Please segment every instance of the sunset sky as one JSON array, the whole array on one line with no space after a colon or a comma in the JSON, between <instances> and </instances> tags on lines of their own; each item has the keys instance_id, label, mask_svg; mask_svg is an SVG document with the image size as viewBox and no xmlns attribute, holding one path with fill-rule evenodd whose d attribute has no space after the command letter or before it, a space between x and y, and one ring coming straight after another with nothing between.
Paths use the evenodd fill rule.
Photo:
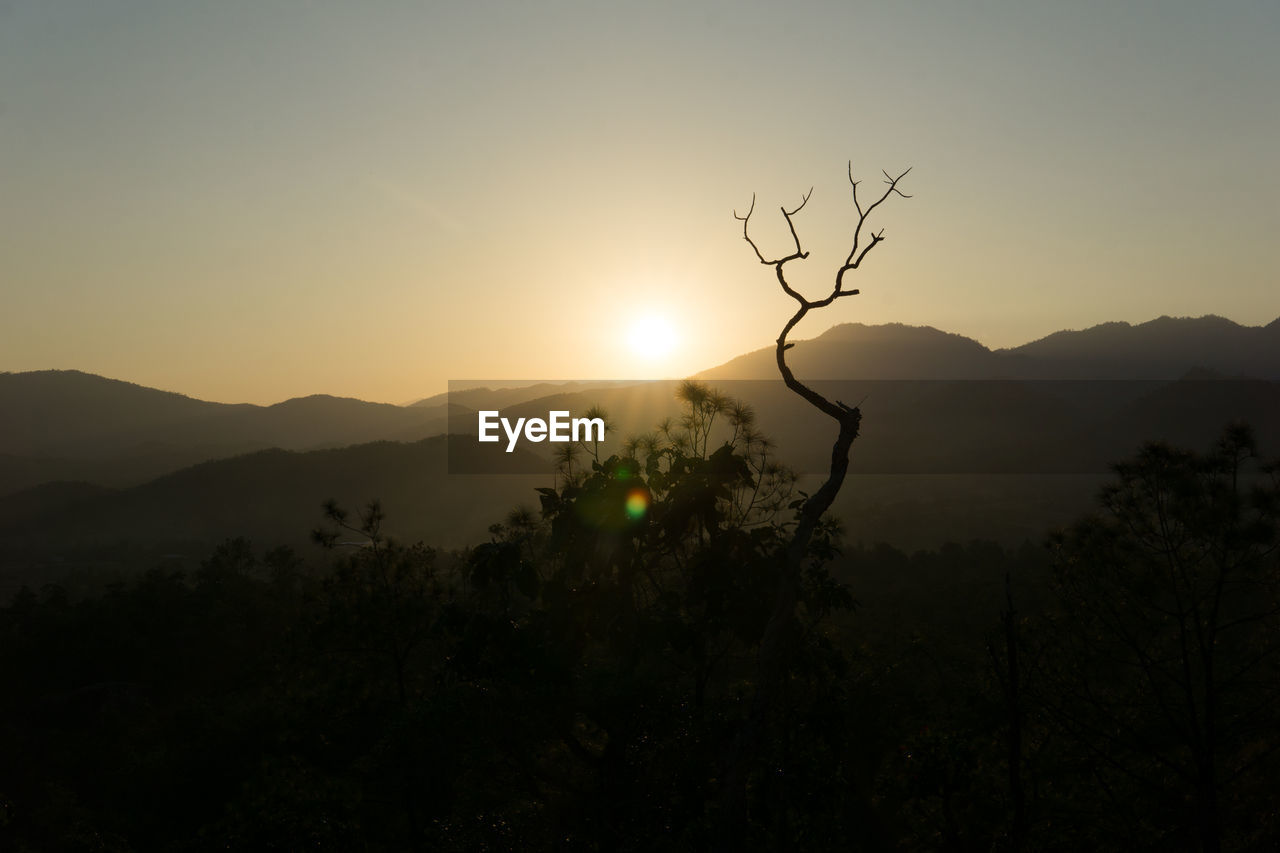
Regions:
<instances>
[{"instance_id":1,"label":"sunset sky","mask_svg":"<svg viewBox=\"0 0 1280 853\"><path fill-rule=\"evenodd\" d=\"M796 225L812 257L795 271L813 294L828 286L853 224L845 162L874 190L882 170L914 170L876 222L886 233L855 284L864 294L810 318L796 333L808 338L839 322L928 324L1002 347L1105 321L1214 313L1254 326L1280 317L1280 3L1123 3L683 3L170 2L159 0L0 0L0 370L74 368L219 401L267 403L318 392L400 403L441 391L451 378L616 378L688 374L771 343L792 306L746 245L731 213L760 197L752 230L766 249L787 246L778 208L816 187ZM671 335L666 355L646 352L644 337Z\"/></svg>"}]
</instances>

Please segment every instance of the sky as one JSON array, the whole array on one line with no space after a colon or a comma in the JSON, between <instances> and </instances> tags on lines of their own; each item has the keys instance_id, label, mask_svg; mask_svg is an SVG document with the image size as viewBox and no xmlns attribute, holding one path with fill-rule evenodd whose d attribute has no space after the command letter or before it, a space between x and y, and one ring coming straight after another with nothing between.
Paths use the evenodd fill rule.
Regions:
<instances>
[{"instance_id":1,"label":"sky","mask_svg":"<svg viewBox=\"0 0 1280 853\"><path fill-rule=\"evenodd\" d=\"M0 370L77 369L218 401L267 403L318 392L400 404L444 390L449 380L669 377L692 373L772 343L794 306L747 246L732 213L759 199L750 226L765 251L789 249L779 208L814 193L795 225L810 259L789 269L810 296L827 293L855 224L846 163L870 191L882 172L913 171L869 224L885 233L853 283L863 294L811 315L792 337L811 337L840 322L928 324L999 348L1102 322L1216 314L1253 326L1280 317L1280 263L1273 248L1280 212L1280 3L1105 2L470 3L313 0L174 3L157 0L0 0Z\"/></svg>"}]
</instances>

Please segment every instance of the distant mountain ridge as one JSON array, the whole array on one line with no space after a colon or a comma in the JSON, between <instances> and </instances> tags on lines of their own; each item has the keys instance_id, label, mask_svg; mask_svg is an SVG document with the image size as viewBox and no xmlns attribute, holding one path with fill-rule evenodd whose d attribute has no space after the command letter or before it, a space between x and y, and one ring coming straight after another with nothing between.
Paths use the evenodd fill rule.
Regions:
<instances>
[{"instance_id":1,"label":"distant mountain ridge","mask_svg":"<svg viewBox=\"0 0 1280 853\"><path fill-rule=\"evenodd\" d=\"M376 442L305 452L272 449L200 463L125 489L107 489L83 483L49 483L0 498L0 569L25 562L25 555L101 547L118 541L181 549L195 542L197 554L227 537L246 536L264 542L306 543L309 531L323 521L322 502L331 497L352 510L377 497L388 507L387 533L411 542L428 536L433 543L457 547L478 540L507 507L519 501L531 502L532 487L550 482L546 460L518 451L512 460L491 446L466 443L451 448L445 434L413 442ZM498 456L504 471L526 476L496 478L483 476L445 479L451 455Z\"/></svg>"},{"instance_id":2,"label":"distant mountain ridge","mask_svg":"<svg viewBox=\"0 0 1280 853\"><path fill-rule=\"evenodd\" d=\"M0 586L54 554L72 560L120 542L178 553L199 554L226 535L297 543L319 519L319 502L330 495L351 506L374 497L383 498L399 536L449 547L477 542L511 504L537 502L530 481L486 474L534 473L537 486L555 482L545 445L520 446L515 460L499 446L462 441L462 457L450 457L443 432L475 433L477 406L500 408L511 418L603 405L618 428L603 453L613 452L622 438L652 430L665 415L679 423L678 381L625 384L570 383L468 391L406 407L317 395L265 406L212 403L74 371L0 374L0 509ZM850 466L850 476L880 478L871 492L850 492L843 501L858 535L878 537L893 528L907 539L938 509L933 492L960 476L978 491L959 501L948 530L969 531L1003 523L1004 535L1029 536L1086 505L1093 478L1148 439L1164 439L1185 447L1205 448L1229 420L1253 423L1265 454L1276 454L1280 425L1280 320L1259 328L1210 318L1161 318L1135 326L1118 323L1060 332L1019 347L993 351L974 340L928 327L839 325L791 350L796 373L836 399L860 404L865 420ZM750 353L701 375L725 392L753 404L759 429L776 441L778 459L805 475L827 470L831 423L779 381L772 348ZM1068 496L1079 503L1039 502L1039 494ZM876 503L896 489L895 510ZM1146 381L1065 381L1083 376Z\"/></svg>"},{"instance_id":3,"label":"distant mountain ridge","mask_svg":"<svg viewBox=\"0 0 1280 853\"><path fill-rule=\"evenodd\" d=\"M850 380L843 389L865 397L863 430L851 459L850 476L876 478L846 494L837 508L861 538L894 535L909 544L923 525L961 535L1034 536L1085 508L1109 461L1127 457L1144 439L1164 439L1192 449L1208 447L1226 422L1239 419L1253 424L1268 456L1280 434L1280 382L1231 381L1197 371L1176 382L1074 382ZM353 508L376 496L389 511L389 531L399 538L446 547L474 544L513 505L537 506L535 487L558 482L543 446L522 446L510 457L498 445L481 445L468 435L451 447L447 436L413 442L385 441L307 452L272 449L197 464L129 488L111 489L80 482L50 483L0 497L0 590L51 569L91 563L120 544L166 554L201 555L224 537L247 536L259 542L302 544L320 517L320 502L330 496ZM775 380L721 383L727 394L748 394L763 432L776 442L776 457L805 476L825 471L830 452L830 423ZM601 451L612 454L623 437L651 427L663 404L673 405L676 381L544 397L512 407L511 414L599 403L615 414L620 429Z\"/></svg>"},{"instance_id":4,"label":"distant mountain ridge","mask_svg":"<svg viewBox=\"0 0 1280 853\"><path fill-rule=\"evenodd\" d=\"M1125 322L1104 323L1087 329L1060 331L1018 347L992 350L969 338L927 326L840 324L812 339L798 341L789 354L789 363L799 377L830 379L1177 379L1196 367L1224 374L1280 381L1280 318L1265 326L1244 326L1219 316L1209 315L1197 318L1161 317L1135 326ZM773 346L751 352L698 374L702 379L752 379L775 378L777 371Z\"/></svg>"},{"instance_id":5,"label":"distant mountain ridge","mask_svg":"<svg viewBox=\"0 0 1280 853\"><path fill-rule=\"evenodd\" d=\"M998 354L1027 359L1037 364L1037 378L1090 379L1105 378L1130 379L1171 379L1198 367L1231 376L1241 375L1261 379L1280 380L1280 318L1265 326L1243 326L1220 316L1208 315L1196 318L1177 318L1164 316L1136 325L1120 322L1104 323L1084 330L1059 332Z\"/></svg>"},{"instance_id":6,"label":"distant mountain ridge","mask_svg":"<svg viewBox=\"0 0 1280 853\"><path fill-rule=\"evenodd\" d=\"M0 451L17 454L38 454L58 450L73 442L106 443L104 436L176 426L199 418L246 410L253 407L209 402L178 394L73 370L44 370L21 373L1 373L0 379Z\"/></svg>"},{"instance_id":7,"label":"distant mountain ridge","mask_svg":"<svg viewBox=\"0 0 1280 853\"><path fill-rule=\"evenodd\" d=\"M269 406L215 403L77 371L49 371L0 374L0 495L50 480L88 480L110 486L132 485L198 462L274 447L292 450L311 450L380 440L413 441L444 432L448 423L443 405L411 408L322 395L294 398Z\"/></svg>"},{"instance_id":8,"label":"distant mountain ridge","mask_svg":"<svg viewBox=\"0 0 1280 853\"><path fill-rule=\"evenodd\" d=\"M269 406L215 403L77 371L0 372L0 496L50 481L83 481L114 488L136 485L189 465L275 447L298 452L381 441L411 442L448 431L451 412L461 432L472 428L475 408L499 408L529 414L546 403L585 393L592 398L611 398L613 383L545 383L519 388L477 389L427 398L405 407L323 395L295 398ZM1196 318L1161 317L1141 324L1105 323L1084 330L1060 331L1018 347L993 350L967 337L925 326L846 324L834 326L813 339L797 341L788 358L797 375L805 380L1178 379L1197 369L1215 375L1280 380L1280 320L1252 328L1213 315ZM778 380L775 355L771 347L751 352L696 375L705 380Z\"/></svg>"}]
</instances>

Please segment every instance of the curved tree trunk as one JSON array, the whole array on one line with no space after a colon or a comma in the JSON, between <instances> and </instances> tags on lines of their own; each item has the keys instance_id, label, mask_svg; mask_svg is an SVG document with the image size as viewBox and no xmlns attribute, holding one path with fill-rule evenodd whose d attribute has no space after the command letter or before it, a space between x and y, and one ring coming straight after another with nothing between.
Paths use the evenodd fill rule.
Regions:
<instances>
[{"instance_id":1,"label":"curved tree trunk","mask_svg":"<svg viewBox=\"0 0 1280 853\"><path fill-rule=\"evenodd\" d=\"M864 210L857 200L858 182L853 180L850 163L849 179L859 217L850 253L836 274L833 291L822 300L808 300L787 283L784 264L809 257L802 249L791 218L806 205L813 189L794 210L781 210L794 242L794 251L783 258L767 260L747 232L756 199L745 216L734 216L743 222L743 234L762 264L773 267L782 290L797 301L798 307L776 340L776 363L786 387L835 420L839 429L833 445L828 475L821 487L802 504L792 536L784 551L773 607L763 634L757 660L756 689L750 713L734 739L721 780L717 846L724 851L742 851L749 822L747 780L786 677L803 575L803 565L812 537L840 491L848 471L850 449L860 430L861 414L858 407L827 399L797 379L786 361L787 336L810 310L826 307L841 297L856 295L858 290L843 290L844 274L857 269L868 252L883 239L883 231L873 234L865 245L860 244L862 229L870 213L893 193L908 198L896 186L910 169L893 178L886 173L887 190Z\"/></svg>"}]
</instances>

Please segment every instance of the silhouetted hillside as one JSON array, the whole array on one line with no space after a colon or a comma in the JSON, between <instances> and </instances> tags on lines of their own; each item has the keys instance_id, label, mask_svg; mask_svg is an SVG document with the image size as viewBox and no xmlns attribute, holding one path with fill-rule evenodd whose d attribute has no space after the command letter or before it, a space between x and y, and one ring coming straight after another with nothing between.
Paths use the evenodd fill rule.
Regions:
<instances>
[{"instance_id":1,"label":"silhouetted hillside","mask_svg":"<svg viewBox=\"0 0 1280 853\"><path fill-rule=\"evenodd\" d=\"M414 408L443 406L447 403L468 407L473 410L498 409L525 401L554 394L593 390L620 384L612 381L592 382L580 382L571 381L559 383L543 382L525 385L506 385L497 388L479 387L448 391L408 404Z\"/></svg>"},{"instance_id":2,"label":"silhouetted hillside","mask_svg":"<svg viewBox=\"0 0 1280 853\"><path fill-rule=\"evenodd\" d=\"M543 417L553 409L580 414L602 405L615 427L601 453L616 453L624 438L651 432L663 418L680 418L675 382L541 384L523 388L473 389L406 408L325 396L298 398L271 406L217 404L72 371L0 374L0 496L0 528L8 555L96 547L113 542L207 544L235 534L288 542L303 537L317 519L319 502L330 495L350 505L375 497L383 499L403 536L446 545L473 543L514 503L537 503L525 471L551 479L550 444L520 444L515 454L504 454L506 441L484 446L470 438L455 445L455 471L497 471L512 477L447 476L446 441L418 441L430 433L475 433L477 408L499 408L506 417ZM929 328L845 324L793 349L796 373L830 396L861 408L864 420L849 468L853 476L887 478L865 493L852 489L841 501L852 531L860 536L889 537L906 548L931 540L943 517L950 536L1015 536L1056 522L1080 495L1080 486L1145 439L1164 438L1185 446L1206 447L1229 420L1248 420L1261 435L1280 434L1280 387L1275 382L1228 378L1246 372L1274 376L1280 321L1257 329L1212 317L1062 332L1013 350L993 352L970 339ZM772 348L741 357L704 374L721 390L754 406L758 428L776 442L775 457L803 474L826 471L832 424L778 381ZM1108 380L1170 372L1180 359L1188 364L1171 377L1119 382ZM939 478L964 478L974 492L967 499ZM1047 474L1077 478L1042 487L1033 483ZM1036 495L1057 490L1067 499L1036 503ZM1104 382L1045 378L1102 374ZM728 376L753 374L760 381L731 381Z\"/></svg>"},{"instance_id":3,"label":"silhouetted hillside","mask_svg":"<svg viewBox=\"0 0 1280 853\"><path fill-rule=\"evenodd\" d=\"M837 325L814 339L798 341L787 357L797 376L818 379L1177 379L1196 367L1210 369L1229 376L1241 375L1264 379L1280 379L1280 320L1263 327L1243 326L1215 315L1197 318L1164 317L1134 326L1123 322L1107 323L1080 331L1063 331L1015 348L992 351L968 338L934 329L893 324L870 326L858 323ZM769 346L697 374L704 379L763 379L777 376L774 348Z\"/></svg>"},{"instance_id":4,"label":"silhouetted hillside","mask_svg":"<svg viewBox=\"0 0 1280 853\"><path fill-rule=\"evenodd\" d=\"M811 385L829 397L860 407L864 421L850 461L850 472L866 474L1104 474L1110 462L1146 439L1163 437L1191 447L1212 443L1226 421L1247 420L1262 434L1280 430L1280 386L1271 382L1232 378L1197 370L1175 381L1002 380L814 380ZM829 461L831 421L776 380L720 380L707 383L730 397L749 403L755 412L756 426L776 444L776 457L800 472L825 472ZM503 408L505 418L543 417L553 409L581 414L594 405L605 409L614 428L602 452L615 453L625 438L651 432L663 418L678 424L677 380L549 395ZM476 434L476 412L456 406L451 432ZM549 444L517 445L539 455L549 455ZM720 441L728 435L727 419L721 418Z\"/></svg>"},{"instance_id":5,"label":"silhouetted hillside","mask_svg":"<svg viewBox=\"0 0 1280 853\"><path fill-rule=\"evenodd\" d=\"M1023 357L1036 378L1176 379L1195 367L1212 370L1230 376L1242 375L1265 379L1280 380L1280 319L1264 327L1243 326L1224 318L1211 315L1197 318L1162 317L1135 326L1124 322L1107 323L1078 331L1060 331L1039 340L997 353L998 357Z\"/></svg>"},{"instance_id":6,"label":"silhouetted hillside","mask_svg":"<svg viewBox=\"0 0 1280 853\"><path fill-rule=\"evenodd\" d=\"M815 379L959 379L994 378L1000 370L992 352L972 339L926 327L907 326L899 323L871 326L859 323L836 325L815 339L798 341L788 353L788 362L797 375ZM768 346L697 374L702 379L768 379L777 377L775 349Z\"/></svg>"},{"instance_id":7,"label":"silhouetted hillside","mask_svg":"<svg viewBox=\"0 0 1280 853\"><path fill-rule=\"evenodd\" d=\"M83 482L60 481L45 483L7 495L0 496L0 529L8 529L20 534L20 529L45 517L64 514L80 505L113 494L116 490Z\"/></svg>"},{"instance_id":8,"label":"silhouetted hillside","mask_svg":"<svg viewBox=\"0 0 1280 853\"><path fill-rule=\"evenodd\" d=\"M148 440L142 436L214 416L255 408L247 405L231 405L201 401L186 396L72 370L51 370L0 374L0 449L15 455L47 456L63 454L73 447L82 455L116 450Z\"/></svg>"},{"instance_id":9,"label":"silhouetted hillside","mask_svg":"<svg viewBox=\"0 0 1280 853\"><path fill-rule=\"evenodd\" d=\"M53 480L84 480L110 486L133 485L195 463L271 447L300 450L333 447L378 440L415 440L446 431L445 407L408 408L321 395L293 399L270 406L213 403L75 371L44 371L0 375L0 495Z\"/></svg>"},{"instance_id":10,"label":"silhouetted hillside","mask_svg":"<svg viewBox=\"0 0 1280 853\"><path fill-rule=\"evenodd\" d=\"M1227 420L1248 419L1262 436L1280 434L1280 386L1268 382L1214 378L1200 371L1177 382L991 381L857 381L816 383L823 391L863 408L863 430L851 456L850 479L834 509L853 541L885 541L910 549L979 535L1009 544L1038 538L1050 527L1084 510L1111 462L1145 439L1163 437L1188 446L1209 446ZM52 483L0 499L0 587L13 587L18 578L58 576L74 566L96 574L113 564L101 555L126 547L156 553L196 555L224 538L243 535L265 544L302 543L320 518L320 503L331 496L352 509L371 498L381 499L388 512L388 531L398 538L448 547L484 542L487 528L518 504L537 508L537 487L553 483L548 444L521 443L513 454L505 454L505 442L481 445L470 435L407 443L379 442L338 449L298 452L273 449L200 464L131 488L113 491L83 483ZM777 442L772 456L802 473L802 488L813 489L830 456L829 421L776 381L714 383L719 390L753 404L761 431ZM601 404L618 427L602 449L602 457L617 451L624 436L652 430L660 418L680 412L673 381L544 396L504 410L509 417L542 416L554 408L580 413ZM459 431L474 431L474 414L460 408ZM577 470L589 469L591 458L583 453Z\"/></svg>"},{"instance_id":11,"label":"silhouetted hillside","mask_svg":"<svg viewBox=\"0 0 1280 853\"><path fill-rule=\"evenodd\" d=\"M1211 442L1215 423L1244 422L1252 425L1260 436L1280 436L1280 383L1257 380L1222 377L1210 371L1196 370L1174 383L1133 383L1144 391L1098 425L1096 433L1110 438L1104 449L1111 457L1117 457L1121 442L1140 436L1147 440L1159 440L1183 447L1208 446Z\"/></svg>"},{"instance_id":12,"label":"silhouetted hillside","mask_svg":"<svg viewBox=\"0 0 1280 853\"><path fill-rule=\"evenodd\" d=\"M488 527L516 503L536 504L533 487L551 483L551 472L545 460L518 451L502 458L508 478L447 476L446 435L411 443L378 442L338 449L298 452L274 449L196 465L129 489L105 490L83 484L52 484L13 495L0 502L0 554L10 567L33 555L89 550L119 542L198 553L227 537L246 536L262 542L303 544L322 516L321 503L330 497L353 509L374 498L381 499L389 510L388 533L404 540L424 539L436 545L460 546L482 540ZM485 456L497 452L492 446L469 443L453 452Z\"/></svg>"}]
</instances>

